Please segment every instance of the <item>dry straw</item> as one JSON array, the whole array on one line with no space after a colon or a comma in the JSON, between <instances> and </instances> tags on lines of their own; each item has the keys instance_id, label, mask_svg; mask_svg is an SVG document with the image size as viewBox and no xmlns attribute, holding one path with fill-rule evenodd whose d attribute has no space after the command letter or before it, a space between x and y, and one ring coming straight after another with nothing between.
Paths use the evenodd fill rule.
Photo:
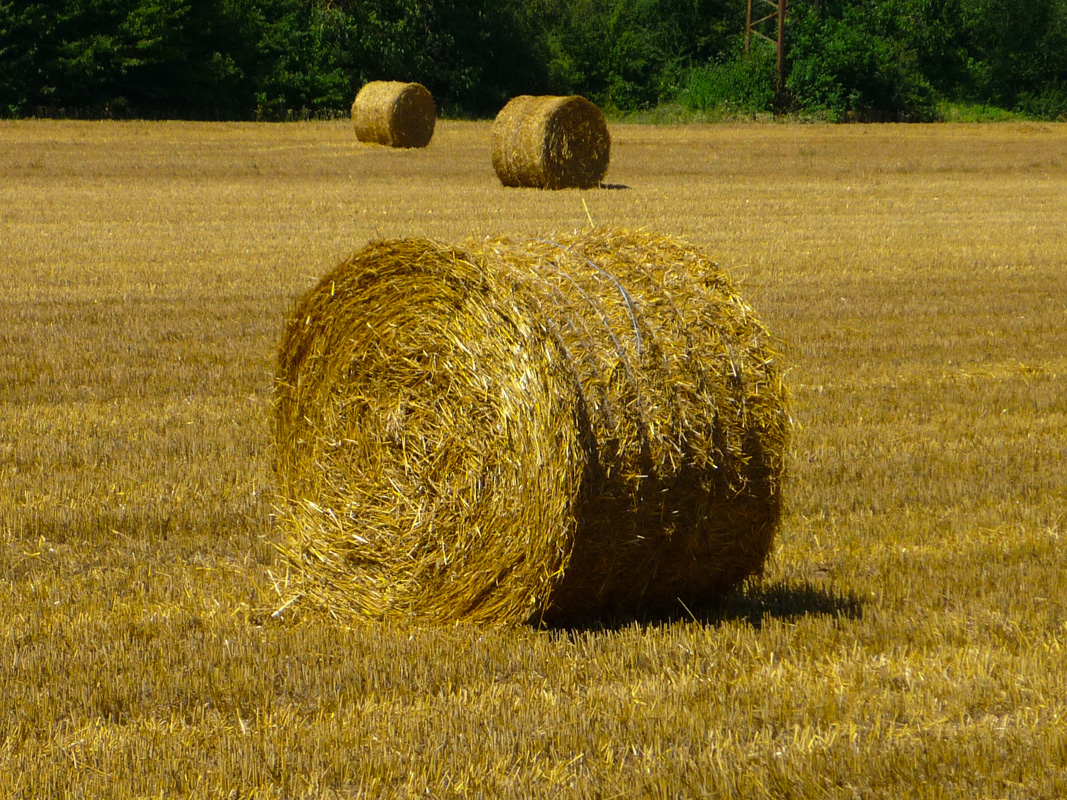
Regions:
<instances>
[{"instance_id":1,"label":"dry straw","mask_svg":"<svg viewBox=\"0 0 1067 800\"><path fill-rule=\"evenodd\" d=\"M401 148L420 148L428 145L433 135L436 119L436 107L430 92L421 84L390 81L374 81L364 85L353 102L351 115L356 135L360 141Z\"/></svg>"},{"instance_id":2,"label":"dry straw","mask_svg":"<svg viewBox=\"0 0 1067 800\"><path fill-rule=\"evenodd\" d=\"M602 113L593 103L579 96L560 97L524 95L514 98L500 111L493 124L491 134L491 150L493 166L502 184L511 187L532 187L550 189L596 187L604 177L610 161L610 136Z\"/></svg>"},{"instance_id":3,"label":"dry straw","mask_svg":"<svg viewBox=\"0 0 1067 800\"><path fill-rule=\"evenodd\" d=\"M478 240L456 247L419 239L375 242L339 265L302 298L292 313L280 348L274 398L279 517L301 594L342 618L510 623L565 620L596 613L670 609L710 600L762 569L779 521L781 481L789 418L773 340L721 271L703 254L676 240L641 232L602 229L558 238Z\"/></svg>"}]
</instances>

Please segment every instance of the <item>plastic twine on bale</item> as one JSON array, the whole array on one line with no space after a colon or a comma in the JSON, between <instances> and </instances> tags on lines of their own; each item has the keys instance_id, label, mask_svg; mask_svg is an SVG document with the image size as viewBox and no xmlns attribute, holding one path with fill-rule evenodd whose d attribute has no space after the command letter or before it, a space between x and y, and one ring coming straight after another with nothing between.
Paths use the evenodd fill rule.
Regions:
<instances>
[{"instance_id":1,"label":"plastic twine on bale","mask_svg":"<svg viewBox=\"0 0 1067 800\"><path fill-rule=\"evenodd\" d=\"M619 281L613 275L597 266L594 262L584 257L580 256L586 264L604 276L611 280L627 304L636 340L638 354L640 354L642 345L640 331L638 327L632 299L629 294ZM544 239L536 240L558 247L568 252L573 252L570 247L566 247L550 240ZM552 264L560 270L561 274L567 275L554 260Z\"/></svg>"}]
</instances>

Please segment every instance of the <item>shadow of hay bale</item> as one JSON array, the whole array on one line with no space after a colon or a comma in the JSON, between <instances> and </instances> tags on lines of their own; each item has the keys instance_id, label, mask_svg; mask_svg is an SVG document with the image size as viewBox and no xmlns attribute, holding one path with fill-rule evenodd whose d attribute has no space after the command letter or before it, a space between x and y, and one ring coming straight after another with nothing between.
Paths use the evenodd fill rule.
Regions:
<instances>
[{"instance_id":1,"label":"shadow of hay bale","mask_svg":"<svg viewBox=\"0 0 1067 800\"><path fill-rule=\"evenodd\" d=\"M752 584L746 585L710 602L690 605L681 603L625 614L594 614L569 619L561 624L543 627L575 633L590 631L615 631L634 626L651 627L689 622L712 627L732 622L740 622L758 630L769 620L788 621L811 616L826 616L841 619L858 620L863 618L864 601L857 596L807 582L795 583L778 582L768 585Z\"/></svg>"},{"instance_id":2,"label":"shadow of hay bale","mask_svg":"<svg viewBox=\"0 0 1067 800\"><path fill-rule=\"evenodd\" d=\"M436 120L436 106L430 93L422 84L391 81L373 81L364 85L356 96L351 108L351 118L358 141L400 148L422 148L428 145L433 136Z\"/></svg>"},{"instance_id":3,"label":"shadow of hay bale","mask_svg":"<svg viewBox=\"0 0 1067 800\"><path fill-rule=\"evenodd\" d=\"M789 414L773 339L713 261L684 243L639 231L598 230L556 238L479 240L455 247L421 239L374 242L327 274L291 312L279 353L274 396L279 518L302 595L336 616L396 620L560 623L573 617L706 602L761 572L779 521Z\"/></svg>"}]
</instances>

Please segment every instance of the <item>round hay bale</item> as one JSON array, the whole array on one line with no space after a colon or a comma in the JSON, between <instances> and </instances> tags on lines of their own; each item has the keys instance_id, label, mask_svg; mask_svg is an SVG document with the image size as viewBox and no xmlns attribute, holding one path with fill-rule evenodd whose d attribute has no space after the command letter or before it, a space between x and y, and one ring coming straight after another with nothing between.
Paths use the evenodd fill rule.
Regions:
<instances>
[{"instance_id":1,"label":"round hay bale","mask_svg":"<svg viewBox=\"0 0 1067 800\"><path fill-rule=\"evenodd\" d=\"M779 519L789 415L772 337L713 262L684 243L639 231L596 230L555 239L481 239L457 247L419 239L375 242L337 266L301 299L289 317L279 352L274 395L274 427L282 548L294 565L300 593L340 617L494 622L558 621L595 614L671 609L712 600L763 568Z\"/></svg>"},{"instance_id":2,"label":"round hay bale","mask_svg":"<svg viewBox=\"0 0 1067 800\"><path fill-rule=\"evenodd\" d=\"M531 187L551 189L596 187L604 177L610 161L610 135L602 113L594 104L580 96L557 97L524 95L513 98L499 113L493 123L491 134L491 149L493 166L502 184L509 187Z\"/></svg>"},{"instance_id":3,"label":"round hay bale","mask_svg":"<svg viewBox=\"0 0 1067 800\"><path fill-rule=\"evenodd\" d=\"M436 117L436 106L430 93L422 84L391 81L373 81L364 85L353 102L351 115L356 135L360 141L401 148L420 148L428 145L434 132Z\"/></svg>"}]
</instances>

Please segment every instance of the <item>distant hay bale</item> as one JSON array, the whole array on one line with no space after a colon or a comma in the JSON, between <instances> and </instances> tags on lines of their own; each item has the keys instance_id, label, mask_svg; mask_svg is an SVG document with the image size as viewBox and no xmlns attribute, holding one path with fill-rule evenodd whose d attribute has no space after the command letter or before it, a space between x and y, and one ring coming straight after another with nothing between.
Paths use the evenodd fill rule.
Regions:
<instances>
[{"instance_id":1,"label":"distant hay bale","mask_svg":"<svg viewBox=\"0 0 1067 800\"><path fill-rule=\"evenodd\" d=\"M509 187L532 187L550 189L596 187L604 177L610 161L610 135L602 113L594 104L580 96L561 97L524 95L514 98L500 111L493 124L491 132L491 150L493 166L502 184Z\"/></svg>"},{"instance_id":2,"label":"distant hay bale","mask_svg":"<svg viewBox=\"0 0 1067 800\"><path fill-rule=\"evenodd\" d=\"M343 618L511 623L565 620L598 613L666 609L712 600L761 570L778 525L789 415L772 337L708 257L673 239L627 230L596 230L552 239L489 239L454 246L418 239L374 242L333 269L294 306L280 347L274 393L275 466L285 550L302 595Z\"/></svg>"},{"instance_id":3,"label":"distant hay bale","mask_svg":"<svg viewBox=\"0 0 1067 800\"><path fill-rule=\"evenodd\" d=\"M361 141L400 148L420 148L428 145L433 135L436 119L436 106L430 93L422 84L391 81L373 81L364 85L353 102L351 115L357 138Z\"/></svg>"}]
</instances>

